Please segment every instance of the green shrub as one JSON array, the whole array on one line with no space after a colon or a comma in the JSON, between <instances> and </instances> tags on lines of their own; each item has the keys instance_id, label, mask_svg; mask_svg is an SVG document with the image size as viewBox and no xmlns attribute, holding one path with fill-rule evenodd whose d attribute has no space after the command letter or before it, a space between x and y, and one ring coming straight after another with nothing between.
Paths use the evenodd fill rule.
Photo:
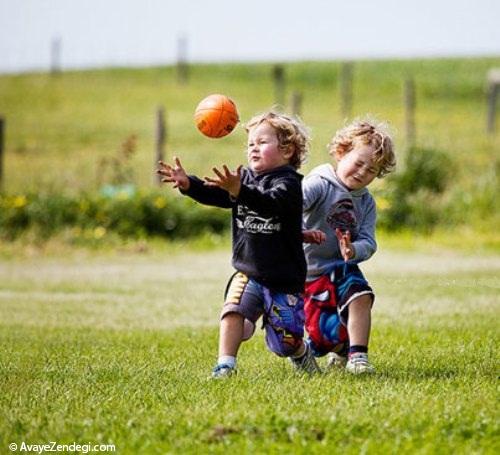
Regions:
<instances>
[{"instance_id":1,"label":"green shrub","mask_svg":"<svg viewBox=\"0 0 500 455\"><path fill-rule=\"evenodd\" d=\"M500 199L498 196L500 193L500 159L494 160L487 172L477 176L475 181L472 187L460 185L456 185L450 192L449 199L444 216L445 216L448 223L452 222L455 224L465 224L476 227L489 226L496 229L500 222Z\"/></svg>"},{"instance_id":2,"label":"green shrub","mask_svg":"<svg viewBox=\"0 0 500 455\"><path fill-rule=\"evenodd\" d=\"M108 232L114 232L121 236L138 238L152 235L173 238L182 238L194 236L207 232L220 233L226 230L230 224L230 211L200 205L187 198L179 197L158 191L147 192L121 191L116 192L103 194L83 193L77 196L53 194L0 195L0 230L2 238L13 239L29 229L44 238L69 227L75 227L78 232L94 231L97 237L102 237Z\"/></svg>"},{"instance_id":3,"label":"green shrub","mask_svg":"<svg viewBox=\"0 0 500 455\"><path fill-rule=\"evenodd\" d=\"M387 207L379 212L379 226L389 230L397 230L403 228L418 230L429 231L440 221L444 206L444 201L441 196L447 187L455 169L449 157L443 152L436 150L417 148L412 148L408 152L403 171L389 178L387 188L382 196L387 202Z\"/></svg>"}]
</instances>

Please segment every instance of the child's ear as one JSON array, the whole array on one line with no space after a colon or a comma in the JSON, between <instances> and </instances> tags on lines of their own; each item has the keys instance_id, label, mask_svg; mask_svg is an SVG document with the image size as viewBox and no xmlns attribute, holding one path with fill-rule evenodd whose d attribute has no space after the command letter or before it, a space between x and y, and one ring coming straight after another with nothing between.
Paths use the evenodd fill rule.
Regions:
<instances>
[{"instance_id":1,"label":"child's ear","mask_svg":"<svg viewBox=\"0 0 500 455\"><path fill-rule=\"evenodd\" d=\"M284 153L284 157L287 159L290 159L293 155L295 151L295 147L293 144L289 144L286 149Z\"/></svg>"},{"instance_id":2,"label":"child's ear","mask_svg":"<svg viewBox=\"0 0 500 455\"><path fill-rule=\"evenodd\" d=\"M348 152L341 152L340 150L336 150L334 154L334 157L336 161L340 161L347 153Z\"/></svg>"}]
</instances>

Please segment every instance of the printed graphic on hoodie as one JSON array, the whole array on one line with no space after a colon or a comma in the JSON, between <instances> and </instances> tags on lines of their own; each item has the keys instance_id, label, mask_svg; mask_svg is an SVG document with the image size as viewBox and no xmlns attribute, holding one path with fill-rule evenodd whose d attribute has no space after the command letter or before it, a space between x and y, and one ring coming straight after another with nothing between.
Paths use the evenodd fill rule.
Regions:
<instances>
[{"instance_id":1,"label":"printed graphic on hoodie","mask_svg":"<svg viewBox=\"0 0 500 455\"><path fill-rule=\"evenodd\" d=\"M344 198L339 200L330 207L326 220L328 224L334 231L337 228L344 232L348 230L352 233L356 231L358 222L355 215L353 203L351 199Z\"/></svg>"},{"instance_id":2,"label":"printed graphic on hoodie","mask_svg":"<svg viewBox=\"0 0 500 455\"><path fill-rule=\"evenodd\" d=\"M236 224L239 229L243 229L247 232L253 234L270 234L281 231L281 224L277 216L266 218L259 216L256 212L249 210L247 206L238 205L238 215L236 219Z\"/></svg>"}]
</instances>

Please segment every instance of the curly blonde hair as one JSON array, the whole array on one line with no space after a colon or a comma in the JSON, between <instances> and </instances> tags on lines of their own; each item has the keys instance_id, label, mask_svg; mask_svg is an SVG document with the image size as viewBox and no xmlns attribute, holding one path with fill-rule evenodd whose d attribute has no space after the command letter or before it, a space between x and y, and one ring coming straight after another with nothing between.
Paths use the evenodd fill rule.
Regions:
<instances>
[{"instance_id":1,"label":"curly blonde hair","mask_svg":"<svg viewBox=\"0 0 500 455\"><path fill-rule=\"evenodd\" d=\"M293 146L294 152L290 159L289 164L297 170L304 162L309 151L310 143L310 136L308 128L304 125L302 121L297 118L292 117L273 111L269 111L262 114L259 114L250 119L245 126L245 130L247 133L253 128L265 122L272 126L276 131L280 150L286 150Z\"/></svg>"},{"instance_id":2,"label":"curly blonde hair","mask_svg":"<svg viewBox=\"0 0 500 455\"><path fill-rule=\"evenodd\" d=\"M342 157L353 149L357 143L361 142L363 144L372 146L374 150L374 158L375 162L379 167L379 171L377 177L381 178L393 171L396 165L396 161L393 141L390 134L388 123L378 121L372 118L359 118L336 132L328 146L328 152L333 158Z\"/></svg>"}]
</instances>

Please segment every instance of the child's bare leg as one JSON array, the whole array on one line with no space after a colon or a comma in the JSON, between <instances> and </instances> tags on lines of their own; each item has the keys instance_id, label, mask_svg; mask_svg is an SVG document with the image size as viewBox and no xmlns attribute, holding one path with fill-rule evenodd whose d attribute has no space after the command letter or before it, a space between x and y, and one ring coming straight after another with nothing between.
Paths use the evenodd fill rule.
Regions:
<instances>
[{"instance_id":1,"label":"child's bare leg","mask_svg":"<svg viewBox=\"0 0 500 455\"><path fill-rule=\"evenodd\" d=\"M243 339L244 325L244 317L240 314L232 312L225 315L221 321L220 325L219 346L219 357L224 356L229 356L236 357L240 345Z\"/></svg>"},{"instance_id":2,"label":"child's bare leg","mask_svg":"<svg viewBox=\"0 0 500 455\"><path fill-rule=\"evenodd\" d=\"M347 325L349 336L351 346L368 346L371 324L371 313L372 299L370 295L363 295L351 302L349 306L348 322Z\"/></svg>"},{"instance_id":3,"label":"child's bare leg","mask_svg":"<svg viewBox=\"0 0 500 455\"><path fill-rule=\"evenodd\" d=\"M368 360L368 346L371 324L371 313L372 299L370 295L363 295L351 302L349 306L348 323L348 329L350 341L349 352L349 359L346 365L346 369L351 373L356 374L374 373L375 369Z\"/></svg>"}]
</instances>

